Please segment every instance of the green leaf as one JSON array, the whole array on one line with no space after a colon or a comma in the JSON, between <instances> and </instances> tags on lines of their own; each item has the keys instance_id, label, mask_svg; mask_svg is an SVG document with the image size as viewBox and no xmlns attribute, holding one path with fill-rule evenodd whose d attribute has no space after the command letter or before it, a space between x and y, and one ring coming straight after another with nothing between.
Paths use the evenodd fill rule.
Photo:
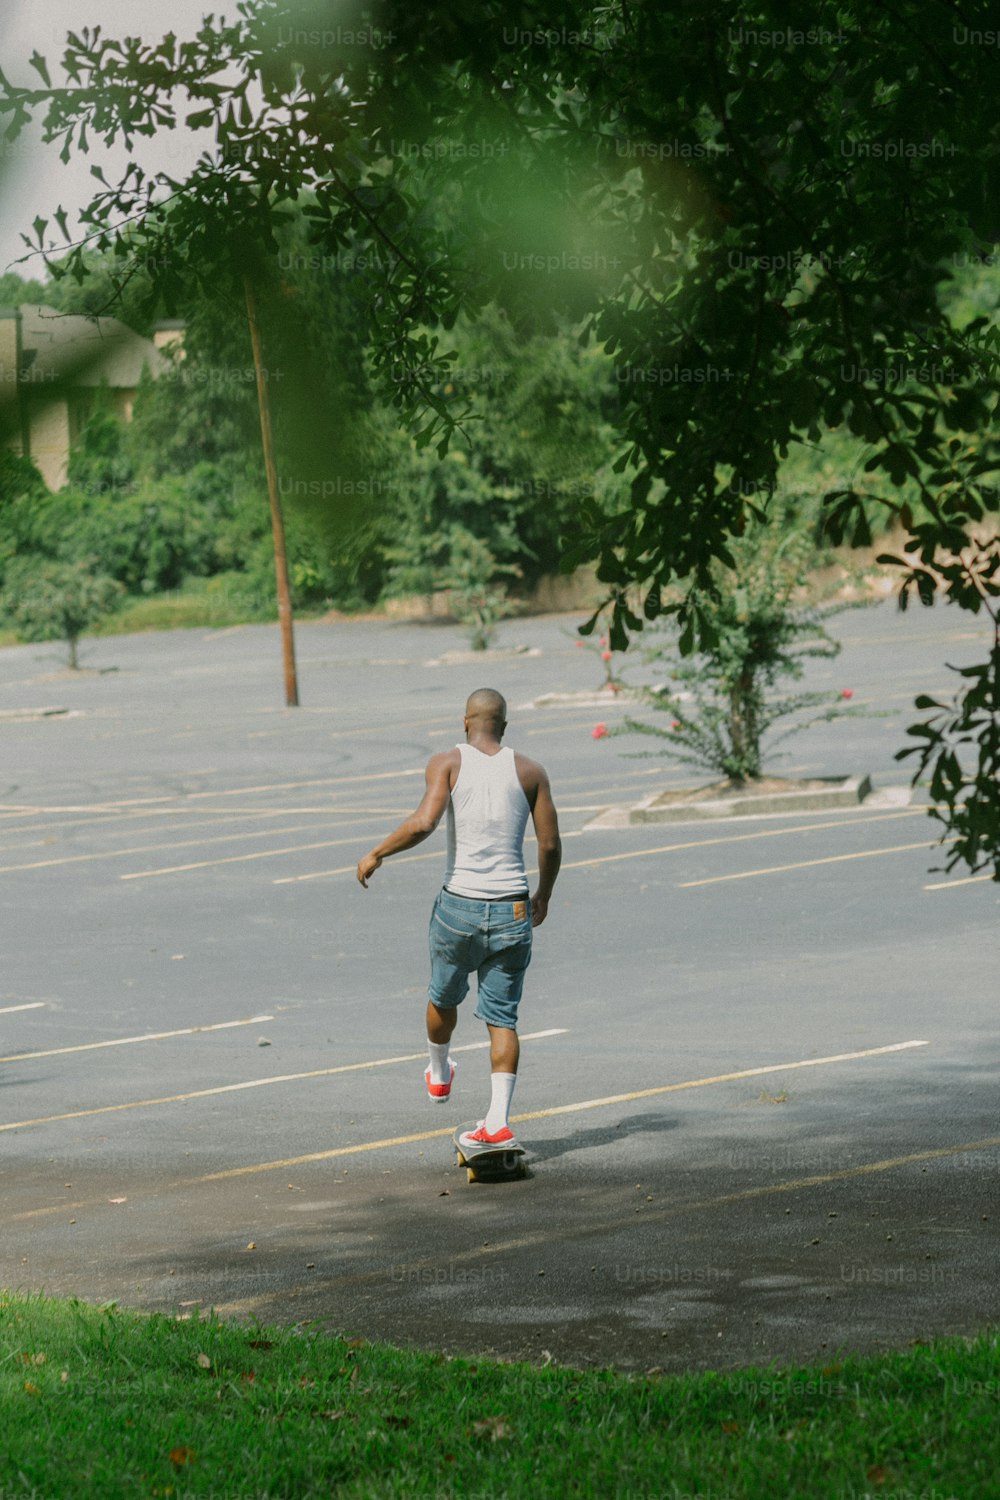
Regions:
<instances>
[{"instance_id":1,"label":"green leaf","mask_svg":"<svg viewBox=\"0 0 1000 1500\"><path fill-rule=\"evenodd\" d=\"M51 88L51 82L45 58L36 50L29 59L30 65L38 72L46 86Z\"/></svg>"}]
</instances>

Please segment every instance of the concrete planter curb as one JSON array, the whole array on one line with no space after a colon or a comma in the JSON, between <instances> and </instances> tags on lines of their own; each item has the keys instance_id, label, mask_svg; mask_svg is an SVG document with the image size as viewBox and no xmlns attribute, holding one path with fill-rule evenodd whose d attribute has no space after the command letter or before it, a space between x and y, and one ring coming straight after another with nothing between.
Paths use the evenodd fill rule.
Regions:
<instances>
[{"instance_id":1,"label":"concrete planter curb","mask_svg":"<svg viewBox=\"0 0 1000 1500\"><path fill-rule=\"evenodd\" d=\"M654 794L629 810L629 824L659 823L736 816L751 813L770 813L801 810L817 810L857 805L873 792L870 777L866 777L824 778L828 783L827 787L765 792L748 791L719 798L687 801L682 800L656 805L661 794Z\"/></svg>"},{"instance_id":2,"label":"concrete planter curb","mask_svg":"<svg viewBox=\"0 0 1000 1500\"><path fill-rule=\"evenodd\" d=\"M0 720L34 719L68 714L67 708L60 706L43 706L34 708L17 708L0 710Z\"/></svg>"},{"instance_id":3,"label":"concrete planter curb","mask_svg":"<svg viewBox=\"0 0 1000 1500\"><path fill-rule=\"evenodd\" d=\"M797 790L794 785L778 790L747 791L720 797L700 797L694 790L686 797L676 793L669 802L663 802L664 793L658 792L629 807L609 807L586 826L590 829L613 828L650 824L707 821L744 816L759 816L866 806L870 808L908 806L914 791L909 787L893 787L875 790L868 775L839 778L820 778L826 785L817 785L815 780Z\"/></svg>"}]
</instances>

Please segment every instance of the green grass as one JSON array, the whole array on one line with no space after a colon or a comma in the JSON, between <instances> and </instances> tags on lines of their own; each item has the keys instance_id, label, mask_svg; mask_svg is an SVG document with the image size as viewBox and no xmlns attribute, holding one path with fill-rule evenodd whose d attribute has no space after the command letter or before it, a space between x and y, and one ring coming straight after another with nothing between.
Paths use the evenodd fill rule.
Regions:
<instances>
[{"instance_id":1,"label":"green grass","mask_svg":"<svg viewBox=\"0 0 1000 1500\"><path fill-rule=\"evenodd\" d=\"M231 587L224 578L192 580L182 588L168 593L151 595L145 598L129 597L120 608L108 616L88 634L108 636L178 629L204 628L209 629L262 623L278 625L277 603L256 600ZM321 618L328 613L329 606L296 606L295 617L297 621Z\"/></svg>"},{"instance_id":2,"label":"green grass","mask_svg":"<svg viewBox=\"0 0 1000 1500\"><path fill-rule=\"evenodd\" d=\"M721 1500L797 1497L995 1500L1000 1464L1000 1342L996 1335L936 1341L880 1358L852 1358L821 1368L642 1377L441 1357L331 1336L316 1328L264 1329L195 1318L186 1321L8 1293L0 1295L0 1496L52 1500L104 1500L149 1496L252 1500L309 1497L460 1497L469 1500L568 1495L653 1500L699 1495Z\"/></svg>"},{"instance_id":3,"label":"green grass","mask_svg":"<svg viewBox=\"0 0 1000 1500\"><path fill-rule=\"evenodd\" d=\"M119 609L105 618L93 633L106 635L189 628L213 628L269 621L277 618L277 608L252 597L248 588L235 586L232 575L220 575L213 579L190 579L184 587L167 593L127 598Z\"/></svg>"}]
</instances>

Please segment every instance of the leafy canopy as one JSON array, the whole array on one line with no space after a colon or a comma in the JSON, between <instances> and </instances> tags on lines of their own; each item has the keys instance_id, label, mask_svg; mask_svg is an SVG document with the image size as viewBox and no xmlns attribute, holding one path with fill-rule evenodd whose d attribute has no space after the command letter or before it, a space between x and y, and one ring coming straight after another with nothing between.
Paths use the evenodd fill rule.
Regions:
<instances>
[{"instance_id":1,"label":"leafy canopy","mask_svg":"<svg viewBox=\"0 0 1000 1500\"><path fill-rule=\"evenodd\" d=\"M826 496L830 534L866 543L875 511L897 516L910 533L903 565L924 602L937 594L997 618L996 543L987 524L1000 502L995 418L1000 370L1000 331L984 316L957 324L945 311L941 287L1000 237L1000 123L995 110L995 18L988 0L953 5L818 3L805 20L788 5L614 0L608 5L483 2L468 17L450 5L386 1L347 12L323 0L244 0L233 23L208 18L190 41L71 34L62 61L66 82L53 85L45 58L33 59L41 86L2 85L13 134L36 114L66 160L96 138L133 140L187 122L213 129L213 142L186 183L131 167L121 183L102 186L84 220L96 243L129 264L155 265L156 294L175 299L185 278L257 274L277 254L279 228L295 203L307 213L317 254L370 254L362 295L375 372L423 441L445 446L461 415L437 393L451 361L439 331L494 300L525 331L544 330L555 315L581 318L616 359L623 403L621 470L631 478L631 505L614 513L584 502L567 566L594 557L613 606L609 637L616 650L647 620L676 611L684 650L711 643L712 626L700 604L711 567L771 489L789 448L844 425L871 444L875 493L846 486ZM1000 872L1000 795L997 776L963 786L987 819L982 850ZM695 591L675 603L663 591L678 576L694 579Z\"/></svg>"}]
</instances>

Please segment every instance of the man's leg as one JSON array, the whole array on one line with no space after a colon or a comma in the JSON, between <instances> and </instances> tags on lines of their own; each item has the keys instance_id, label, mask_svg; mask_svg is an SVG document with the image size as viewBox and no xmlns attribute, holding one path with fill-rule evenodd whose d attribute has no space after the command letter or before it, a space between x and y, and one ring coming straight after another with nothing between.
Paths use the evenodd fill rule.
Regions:
<instances>
[{"instance_id":1,"label":"man's leg","mask_svg":"<svg viewBox=\"0 0 1000 1500\"><path fill-rule=\"evenodd\" d=\"M458 1007L438 1007L434 1002L428 1001L426 1016L426 1024L428 1043L429 1065L426 1076L426 1082L432 1098L444 1099L448 1097L455 1068L449 1054L449 1043L457 1022Z\"/></svg>"},{"instance_id":2,"label":"man's leg","mask_svg":"<svg viewBox=\"0 0 1000 1500\"><path fill-rule=\"evenodd\" d=\"M440 1007L428 1000L426 1017L427 1035L430 1043L447 1046L456 1026L458 1015L458 1007Z\"/></svg>"},{"instance_id":3,"label":"man's leg","mask_svg":"<svg viewBox=\"0 0 1000 1500\"><path fill-rule=\"evenodd\" d=\"M456 1065L449 1056L449 1043L457 1022L459 1005L468 993L470 972L479 962L481 945L476 914L446 892L440 892L435 900L429 927L429 944L431 971L426 1012L429 1064L425 1077L428 1093L432 1099L442 1102L449 1098Z\"/></svg>"},{"instance_id":4,"label":"man's leg","mask_svg":"<svg viewBox=\"0 0 1000 1500\"><path fill-rule=\"evenodd\" d=\"M499 1026L487 1023L490 1037L491 1072L516 1074L519 1060L519 1040L517 1032L513 1028Z\"/></svg>"},{"instance_id":5,"label":"man's leg","mask_svg":"<svg viewBox=\"0 0 1000 1500\"><path fill-rule=\"evenodd\" d=\"M495 933L490 957L478 970L479 990L476 1014L487 1023L490 1040L491 1068L491 1102L483 1123L486 1133L491 1136L509 1131L509 1116L519 1060L519 1041L516 1025L524 978L530 961L532 936L530 919L526 913Z\"/></svg>"},{"instance_id":6,"label":"man's leg","mask_svg":"<svg viewBox=\"0 0 1000 1500\"><path fill-rule=\"evenodd\" d=\"M512 1028L487 1023L490 1037L491 1067L491 1103L483 1124L490 1135L509 1128L509 1112L515 1085L519 1054L519 1039L516 1031Z\"/></svg>"}]
</instances>

